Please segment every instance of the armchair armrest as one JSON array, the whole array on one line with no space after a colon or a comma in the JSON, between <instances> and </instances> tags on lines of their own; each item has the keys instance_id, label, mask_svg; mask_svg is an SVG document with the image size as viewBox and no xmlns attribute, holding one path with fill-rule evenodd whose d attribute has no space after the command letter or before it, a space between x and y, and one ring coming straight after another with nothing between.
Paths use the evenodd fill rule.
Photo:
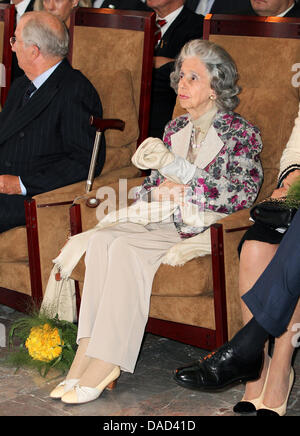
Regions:
<instances>
[{"instance_id":1,"label":"armchair armrest","mask_svg":"<svg viewBox=\"0 0 300 436\"><path fill-rule=\"evenodd\" d=\"M95 226L98 221L96 214L96 208L88 207L87 203L89 199L96 198L99 187L103 187L111 189L115 193L116 207L117 209L120 203L119 188L119 182L111 183L109 176L102 178L108 182L107 185L99 176L95 181L99 186L88 193L85 193L84 187L85 182L81 182L81 189L71 189L73 190L65 193L63 188L36 196L35 198L37 209L37 218L39 238L41 268L42 272L42 287L44 291L48 281L49 275L53 265L52 260L56 257L70 235L74 233L73 229L77 227L77 223L70 221L70 207L74 204L80 204L82 232ZM140 185L144 179L141 177L127 180L125 175L126 183L126 188L128 204L129 204L128 193L132 187ZM122 199L122 208L123 206L124 199Z\"/></svg>"},{"instance_id":2,"label":"armchair armrest","mask_svg":"<svg viewBox=\"0 0 300 436\"><path fill-rule=\"evenodd\" d=\"M249 220L250 216L250 209L243 209L239 211L234 213L233 213L219 221L220 224L222 224L224 229L226 233L241 231L244 231L252 225L252 222Z\"/></svg>"},{"instance_id":3,"label":"armchair armrest","mask_svg":"<svg viewBox=\"0 0 300 436\"><path fill-rule=\"evenodd\" d=\"M226 294L226 300L228 324L228 338L230 339L242 326L241 298L239 292L239 257L237 248L244 233L252 224L249 220L249 209L244 209L228 216L219 221L217 225L221 225L223 237L222 240L222 255L224 263L224 272L225 282L224 287Z\"/></svg>"}]
</instances>

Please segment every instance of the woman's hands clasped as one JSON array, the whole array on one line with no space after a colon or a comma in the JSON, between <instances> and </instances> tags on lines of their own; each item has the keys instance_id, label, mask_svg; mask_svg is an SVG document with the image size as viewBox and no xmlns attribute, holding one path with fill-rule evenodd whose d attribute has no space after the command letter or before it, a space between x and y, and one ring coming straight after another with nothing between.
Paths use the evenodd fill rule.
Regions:
<instances>
[{"instance_id":1,"label":"woman's hands clasped","mask_svg":"<svg viewBox=\"0 0 300 436\"><path fill-rule=\"evenodd\" d=\"M184 202L185 192L189 187L188 185L180 184L168 180L164 180L159 186L153 189L151 193L151 197L152 201L161 201L159 202L168 201L172 201L179 204L183 206Z\"/></svg>"}]
</instances>

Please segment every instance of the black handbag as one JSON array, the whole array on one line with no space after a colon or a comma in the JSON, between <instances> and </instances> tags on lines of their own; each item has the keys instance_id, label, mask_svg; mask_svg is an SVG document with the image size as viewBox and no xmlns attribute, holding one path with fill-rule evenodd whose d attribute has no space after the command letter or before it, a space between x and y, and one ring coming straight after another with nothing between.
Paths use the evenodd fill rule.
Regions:
<instances>
[{"instance_id":1,"label":"black handbag","mask_svg":"<svg viewBox=\"0 0 300 436\"><path fill-rule=\"evenodd\" d=\"M250 211L250 216L255 222L260 223L273 229L282 228L287 229L291 223L293 218L296 213L298 209L297 207L291 207L285 203L285 198L276 199L272 198L267 198L267 199L253 206Z\"/></svg>"}]
</instances>

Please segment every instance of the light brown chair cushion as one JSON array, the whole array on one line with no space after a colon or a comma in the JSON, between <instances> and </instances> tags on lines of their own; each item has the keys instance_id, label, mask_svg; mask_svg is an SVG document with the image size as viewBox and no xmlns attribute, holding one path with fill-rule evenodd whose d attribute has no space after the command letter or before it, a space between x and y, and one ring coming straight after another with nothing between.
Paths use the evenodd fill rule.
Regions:
<instances>
[{"instance_id":1,"label":"light brown chair cushion","mask_svg":"<svg viewBox=\"0 0 300 436\"><path fill-rule=\"evenodd\" d=\"M20 261L28 259L27 236L26 231L26 227L16 227L18 228L11 229L3 233L0 233L0 248L1 246L0 255L0 261Z\"/></svg>"}]
</instances>

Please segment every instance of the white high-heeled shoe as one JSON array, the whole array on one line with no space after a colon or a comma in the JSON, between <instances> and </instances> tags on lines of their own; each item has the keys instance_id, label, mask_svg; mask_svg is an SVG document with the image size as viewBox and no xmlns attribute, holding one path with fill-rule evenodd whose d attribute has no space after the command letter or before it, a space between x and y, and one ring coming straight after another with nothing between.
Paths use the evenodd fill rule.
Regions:
<instances>
[{"instance_id":1,"label":"white high-heeled shoe","mask_svg":"<svg viewBox=\"0 0 300 436\"><path fill-rule=\"evenodd\" d=\"M110 390L114 388L116 384L117 380L120 375L120 367L116 366L111 372L99 385L94 388L84 386L80 386L78 383L68 392L64 394L61 398L61 402L68 404L81 404L86 403L92 401L96 399L100 396L104 389Z\"/></svg>"},{"instance_id":2,"label":"white high-heeled shoe","mask_svg":"<svg viewBox=\"0 0 300 436\"><path fill-rule=\"evenodd\" d=\"M282 405L276 408L273 408L267 407L262 401L260 407L257 412L257 416L284 416L286 413L287 405L288 401L293 385L295 377L295 373L293 368L292 367L290 372L289 379L289 383L288 390L285 401Z\"/></svg>"},{"instance_id":3,"label":"white high-heeled shoe","mask_svg":"<svg viewBox=\"0 0 300 436\"><path fill-rule=\"evenodd\" d=\"M53 399L61 399L62 396L66 393L73 389L74 386L78 383L79 379L65 379L60 383L51 391L50 396Z\"/></svg>"},{"instance_id":4,"label":"white high-heeled shoe","mask_svg":"<svg viewBox=\"0 0 300 436\"><path fill-rule=\"evenodd\" d=\"M269 358L269 360L267 372L262 391L259 397L256 398L251 400L245 400L244 395L242 399L242 400L235 405L233 409L234 413L245 414L253 413L255 412L259 409L263 399L267 385L268 377L271 364L271 358Z\"/></svg>"}]
</instances>

